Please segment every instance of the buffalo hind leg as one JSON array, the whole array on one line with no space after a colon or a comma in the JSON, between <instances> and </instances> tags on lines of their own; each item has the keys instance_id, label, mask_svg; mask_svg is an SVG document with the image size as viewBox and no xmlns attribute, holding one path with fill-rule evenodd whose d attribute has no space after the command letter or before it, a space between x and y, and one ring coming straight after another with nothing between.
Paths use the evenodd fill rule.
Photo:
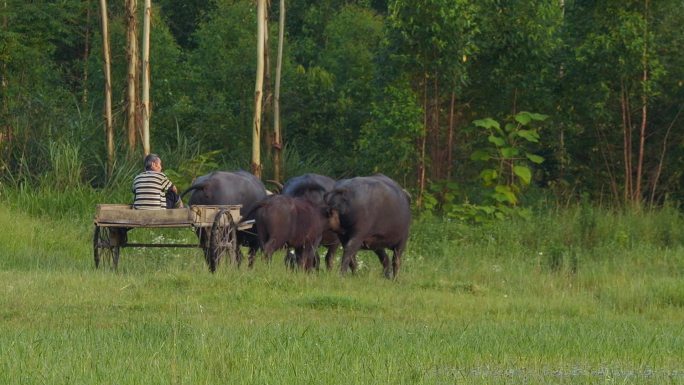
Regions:
<instances>
[{"instance_id":1,"label":"buffalo hind leg","mask_svg":"<svg viewBox=\"0 0 684 385\"><path fill-rule=\"evenodd\" d=\"M292 270L297 269L304 271L309 271L313 265L315 256L310 248L306 246L294 247L294 255L290 262L289 266Z\"/></svg>"},{"instance_id":2,"label":"buffalo hind leg","mask_svg":"<svg viewBox=\"0 0 684 385\"><path fill-rule=\"evenodd\" d=\"M320 261L321 259L317 249L314 250L314 251L312 263L312 267L316 270L318 271L320 268Z\"/></svg>"},{"instance_id":3,"label":"buffalo hind leg","mask_svg":"<svg viewBox=\"0 0 684 385\"><path fill-rule=\"evenodd\" d=\"M306 245L299 249L300 254L299 259L299 267L305 271L311 271L315 264L316 252L313 246L309 245Z\"/></svg>"},{"instance_id":4,"label":"buffalo hind leg","mask_svg":"<svg viewBox=\"0 0 684 385\"><path fill-rule=\"evenodd\" d=\"M325 257L326 266L327 270L332 270L335 256L335 254L339 245L338 244L334 244L334 245L327 246L327 251Z\"/></svg>"},{"instance_id":5,"label":"buffalo hind leg","mask_svg":"<svg viewBox=\"0 0 684 385\"><path fill-rule=\"evenodd\" d=\"M359 250L361 246L361 242L351 239L344 246L344 250L340 268L341 273L344 274L351 268L353 274L354 272L355 274L357 266L356 255Z\"/></svg>"},{"instance_id":6,"label":"buffalo hind leg","mask_svg":"<svg viewBox=\"0 0 684 385\"><path fill-rule=\"evenodd\" d=\"M298 265L302 268L304 263L308 266L307 270L310 268L314 268L318 270L320 263L320 257L317 250L314 249L310 258L303 256L309 252L303 251L307 248L298 247L293 250L289 248L286 253L285 260L285 265L293 269Z\"/></svg>"},{"instance_id":7,"label":"buffalo hind leg","mask_svg":"<svg viewBox=\"0 0 684 385\"><path fill-rule=\"evenodd\" d=\"M255 261L256 255L258 248L251 245L249 246L248 259L248 267L252 269Z\"/></svg>"},{"instance_id":8,"label":"buffalo hind leg","mask_svg":"<svg viewBox=\"0 0 684 385\"><path fill-rule=\"evenodd\" d=\"M239 244L237 244L236 247L235 252L236 250L235 257L235 262L238 268L240 267L243 259L243 255Z\"/></svg>"},{"instance_id":9,"label":"buffalo hind leg","mask_svg":"<svg viewBox=\"0 0 684 385\"><path fill-rule=\"evenodd\" d=\"M276 250L280 248L279 242L275 238L271 238L263 245L264 257L268 264L272 261L272 256L275 252Z\"/></svg>"},{"instance_id":10,"label":"buffalo hind leg","mask_svg":"<svg viewBox=\"0 0 684 385\"><path fill-rule=\"evenodd\" d=\"M403 242L393 249L393 258L392 262L393 272L393 277L395 280L397 276L401 265L401 258L407 242Z\"/></svg>"},{"instance_id":11,"label":"buffalo hind leg","mask_svg":"<svg viewBox=\"0 0 684 385\"><path fill-rule=\"evenodd\" d=\"M389 257L383 248L379 249L375 249L374 251L379 258L380 262L383 266L383 270L385 278L390 279L392 278L392 267L390 263L390 259Z\"/></svg>"}]
</instances>

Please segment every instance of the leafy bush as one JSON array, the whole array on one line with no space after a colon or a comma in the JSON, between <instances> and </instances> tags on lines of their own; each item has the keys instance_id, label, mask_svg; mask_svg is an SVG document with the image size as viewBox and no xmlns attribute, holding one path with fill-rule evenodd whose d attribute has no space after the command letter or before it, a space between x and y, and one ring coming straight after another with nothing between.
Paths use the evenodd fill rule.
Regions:
<instances>
[{"instance_id":1,"label":"leafy bush","mask_svg":"<svg viewBox=\"0 0 684 385\"><path fill-rule=\"evenodd\" d=\"M540 138L536 124L547 119L547 115L525 112L520 112L507 120L503 126L495 120L490 118L477 120L473 122L479 136L487 139L470 157L480 166L479 179L481 187L474 197L469 197L458 183L450 181L431 183L424 197L425 209L429 211L441 211L446 217L478 223L516 216L527 218L530 214L530 210L518 206L527 187L531 184L533 177L532 165L541 164L545 159L534 153L532 145L538 143Z\"/></svg>"}]
</instances>

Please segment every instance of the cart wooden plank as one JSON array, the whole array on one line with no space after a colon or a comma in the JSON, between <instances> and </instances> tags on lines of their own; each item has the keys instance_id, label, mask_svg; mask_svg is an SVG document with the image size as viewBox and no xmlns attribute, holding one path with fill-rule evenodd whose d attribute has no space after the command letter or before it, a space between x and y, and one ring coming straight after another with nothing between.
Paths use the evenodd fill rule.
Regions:
<instances>
[{"instance_id":1,"label":"cart wooden plank","mask_svg":"<svg viewBox=\"0 0 684 385\"><path fill-rule=\"evenodd\" d=\"M99 204L96 208L95 222L98 226L107 227L127 227L131 228L140 227L207 227L211 226L217 213L221 210L229 210L231 216L236 223L240 221L240 205L200 205L176 209L142 210L134 209L132 205L120 204Z\"/></svg>"}]
</instances>

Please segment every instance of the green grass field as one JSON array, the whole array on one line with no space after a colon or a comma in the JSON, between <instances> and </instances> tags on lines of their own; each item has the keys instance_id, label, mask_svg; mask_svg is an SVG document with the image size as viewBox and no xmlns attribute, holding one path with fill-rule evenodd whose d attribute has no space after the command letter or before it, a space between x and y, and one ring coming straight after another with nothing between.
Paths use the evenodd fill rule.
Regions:
<instances>
[{"instance_id":1,"label":"green grass field","mask_svg":"<svg viewBox=\"0 0 684 385\"><path fill-rule=\"evenodd\" d=\"M208 272L199 249L123 249L118 273L106 268L95 270L92 259L92 224L88 213L73 220L28 216L17 208L0 208L0 359L0 384L519 384L684 384L684 221L675 210L636 215L573 209L479 227L437 220L416 220L398 280L384 280L375 254L360 253L361 267L356 275L343 277L337 272L304 273L287 271L279 254L270 265L260 259L253 270L222 264L214 276ZM192 240L194 234L186 230L135 230L140 241L166 238Z\"/></svg>"}]
</instances>

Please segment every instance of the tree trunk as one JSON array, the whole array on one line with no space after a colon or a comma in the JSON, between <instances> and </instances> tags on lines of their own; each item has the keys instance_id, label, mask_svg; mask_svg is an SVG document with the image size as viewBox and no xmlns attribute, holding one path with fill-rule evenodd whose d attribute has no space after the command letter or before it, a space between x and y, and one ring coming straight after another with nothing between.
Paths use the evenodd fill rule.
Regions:
<instances>
[{"instance_id":1,"label":"tree trunk","mask_svg":"<svg viewBox=\"0 0 684 385\"><path fill-rule=\"evenodd\" d=\"M90 50L91 21L91 0L86 0L86 6L85 39L84 44L83 67L82 90L82 105L85 107L88 101L88 80L89 74L88 65L88 61Z\"/></svg>"},{"instance_id":2,"label":"tree trunk","mask_svg":"<svg viewBox=\"0 0 684 385\"><path fill-rule=\"evenodd\" d=\"M273 159L272 148L272 144L274 140L273 130L271 126L273 109L272 111L273 92L271 85L271 66L269 52L269 35L268 18L270 2L271 1L267 0L265 7L263 24L264 34L264 78L263 87L262 110L262 115L261 119L262 123L262 131L261 135L262 139L262 148L265 148L268 153L268 158Z\"/></svg>"},{"instance_id":3,"label":"tree trunk","mask_svg":"<svg viewBox=\"0 0 684 385\"><path fill-rule=\"evenodd\" d=\"M151 0L145 0L143 28L143 43L142 52L143 56L142 63L142 119L143 121L142 132L143 152L146 157L150 152L150 132L149 134L151 113L150 102L150 28L152 13L151 15L152 9Z\"/></svg>"},{"instance_id":4,"label":"tree trunk","mask_svg":"<svg viewBox=\"0 0 684 385\"><path fill-rule=\"evenodd\" d=\"M257 21L258 25L257 36L257 66L255 88L255 103L253 125L252 160L251 165L251 170L253 174L260 178L262 167L260 157L261 120L263 96L264 64L264 55L265 31L264 24L265 16L266 0L257 0Z\"/></svg>"},{"instance_id":5,"label":"tree trunk","mask_svg":"<svg viewBox=\"0 0 684 385\"><path fill-rule=\"evenodd\" d=\"M427 93L428 85L428 77L426 72L423 78L423 113L424 115L422 136L419 143L418 179L419 193L416 203L418 207L422 207L426 181L426 145L428 121L428 91Z\"/></svg>"},{"instance_id":6,"label":"tree trunk","mask_svg":"<svg viewBox=\"0 0 684 385\"><path fill-rule=\"evenodd\" d=\"M136 142L137 112L137 70L138 66L137 29L137 0L127 0L127 55L128 61L127 116L127 127L129 151L132 153L135 149Z\"/></svg>"},{"instance_id":7,"label":"tree trunk","mask_svg":"<svg viewBox=\"0 0 684 385\"><path fill-rule=\"evenodd\" d=\"M645 0L644 17L644 42L642 58L642 67L643 71L642 76L642 111L639 135L639 144L636 177L636 186L633 199L635 203L640 204L642 201L642 189L643 169L645 145L648 114L648 94L647 83L649 79L648 64L648 22L649 0Z\"/></svg>"},{"instance_id":8,"label":"tree trunk","mask_svg":"<svg viewBox=\"0 0 684 385\"><path fill-rule=\"evenodd\" d=\"M664 137L659 161L653 181L651 186L650 205L652 206L654 205L658 182L662 172L665 157L668 145L669 136L672 129L679 116L684 108L682 106L678 111L671 123L667 128L666 133Z\"/></svg>"},{"instance_id":9,"label":"tree trunk","mask_svg":"<svg viewBox=\"0 0 684 385\"><path fill-rule=\"evenodd\" d=\"M282 62L284 42L285 14L285 0L280 0L279 33L278 48L275 83L274 106L274 140L273 144L274 162L274 179L277 181L283 181L282 170L282 161L281 157L282 147L281 122L280 115L280 86L282 67Z\"/></svg>"},{"instance_id":10,"label":"tree trunk","mask_svg":"<svg viewBox=\"0 0 684 385\"><path fill-rule=\"evenodd\" d=\"M632 153L631 122L628 95L623 82L621 82L621 102L623 134L624 180L624 198L626 203L631 201L633 189L632 188Z\"/></svg>"},{"instance_id":11,"label":"tree trunk","mask_svg":"<svg viewBox=\"0 0 684 385\"><path fill-rule=\"evenodd\" d=\"M115 157L114 146L114 139L112 115L112 98L111 75L111 66L109 40L107 3L107 0L100 0L103 47L103 61L105 80L105 107L104 112L107 155L107 181L111 180L114 164Z\"/></svg>"},{"instance_id":12,"label":"tree trunk","mask_svg":"<svg viewBox=\"0 0 684 385\"><path fill-rule=\"evenodd\" d=\"M440 96L440 91L438 78L438 74L436 72L433 79L432 112L431 114L432 118L428 127L428 136L430 160L430 174L433 180L437 180L442 179L442 170L443 166L440 161L441 159L441 149L440 110L441 103Z\"/></svg>"},{"instance_id":13,"label":"tree trunk","mask_svg":"<svg viewBox=\"0 0 684 385\"><path fill-rule=\"evenodd\" d=\"M8 95L7 91L9 86L7 76L8 76L7 63L3 60L0 69L0 88L1 92L0 95L2 99L2 121L5 122L0 133L0 150L3 157L0 167L4 169L4 161L5 149L9 147L12 139L12 127L9 121L9 108ZM4 31L8 31L7 4L7 0L3 0L4 13L2 21L2 26Z\"/></svg>"},{"instance_id":14,"label":"tree trunk","mask_svg":"<svg viewBox=\"0 0 684 385\"><path fill-rule=\"evenodd\" d=\"M642 116L639 134L639 144L637 165L635 186L633 198L633 202L638 205L642 200L642 189L643 169L645 145L647 123L648 103L648 97L645 93L647 90L643 89L644 95L642 95ZM643 80L644 84L648 78L648 71L644 67Z\"/></svg>"},{"instance_id":15,"label":"tree trunk","mask_svg":"<svg viewBox=\"0 0 684 385\"><path fill-rule=\"evenodd\" d=\"M616 175L617 171L613 172L613 167L617 163L613 157L613 153L608 143L609 142L602 133L600 128L596 126L597 137L599 141L599 147L601 154L603 160L608 174L609 182L609 186L614 200L617 201L620 199L618 183Z\"/></svg>"},{"instance_id":16,"label":"tree trunk","mask_svg":"<svg viewBox=\"0 0 684 385\"><path fill-rule=\"evenodd\" d=\"M447 179L450 180L452 176L453 166L453 146L454 136L455 114L455 101L456 97L455 92L452 91L450 104L449 115L448 137L447 142Z\"/></svg>"}]
</instances>

